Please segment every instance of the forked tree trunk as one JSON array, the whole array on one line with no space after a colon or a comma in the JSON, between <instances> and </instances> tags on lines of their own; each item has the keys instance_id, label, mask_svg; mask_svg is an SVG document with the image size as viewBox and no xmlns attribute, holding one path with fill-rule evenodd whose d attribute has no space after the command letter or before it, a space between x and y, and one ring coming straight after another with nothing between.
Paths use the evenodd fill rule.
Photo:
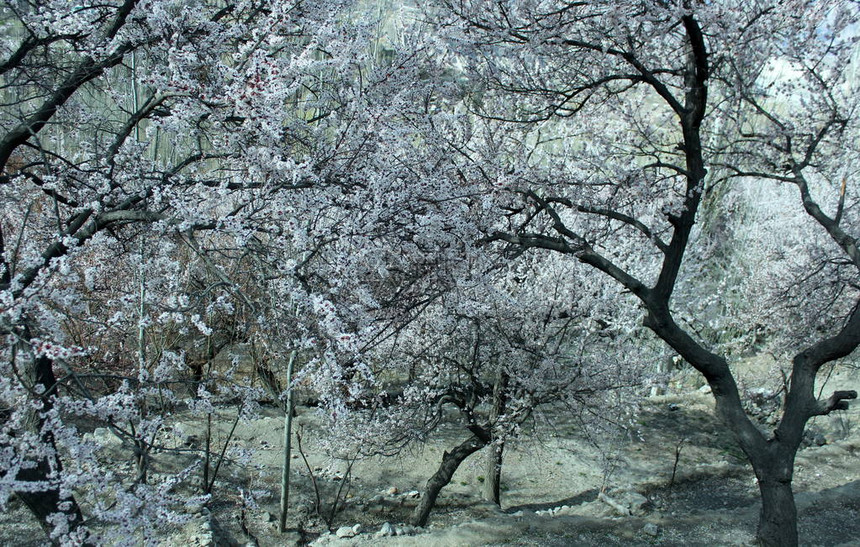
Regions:
<instances>
[{"instance_id":1,"label":"forked tree trunk","mask_svg":"<svg viewBox=\"0 0 860 547\"><path fill-rule=\"evenodd\" d=\"M456 447L450 452L445 452L438 470L427 482L425 491L420 500L419 504L415 509L410 520L411 524L415 526L426 526L430 513L435 505L436 500L442 488L449 484L454 474L462 462L472 454L488 444L475 434L467 440Z\"/></svg>"}]
</instances>

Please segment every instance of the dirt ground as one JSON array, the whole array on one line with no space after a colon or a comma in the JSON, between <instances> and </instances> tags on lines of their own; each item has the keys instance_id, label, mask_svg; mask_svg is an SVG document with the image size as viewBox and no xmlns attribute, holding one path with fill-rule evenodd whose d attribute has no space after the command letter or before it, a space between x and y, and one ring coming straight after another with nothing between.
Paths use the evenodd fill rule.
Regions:
<instances>
[{"instance_id":1,"label":"dirt ground","mask_svg":"<svg viewBox=\"0 0 860 547\"><path fill-rule=\"evenodd\" d=\"M261 418L239 425L233 443L252 449L252 464L225 466L208 507L195 512L191 522L180 530L164 529L162 545L379 545L428 546L529 545L751 545L759 511L757 486L751 470L713 415L713 399L694 374L679 373L667 394L645 399L636 415L636 429L626 436L596 438L585 436L579 422L558 409L547 410L552 420L538 422L534 432L507 446L502 476L502 509L481 500L484 464L481 451L467 460L441 494L426 530L403 525L444 452L469 436L462 428L448 426L426 443L399 456L358 461L345 477L345 462L328 459L313 442L319 422L312 408L300 408L296 428L303 426L305 451L319 488L326 517L339 490L341 503L330 525L314 513L315 497L309 471L293 445L291 502L287 534L277 533L278 490L282 452L282 417L276 408L264 408ZM794 484L799 514L801 545L860 545L860 408L852 410L816 419L810 426L810 444L798 454ZM13 503L6 515L0 515L0 545L41 545L44 538L23 507ZM860 370L848 369L830 378L825 393L833 389L860 389ZM243 506L237 493L241 487L256 492L257 507ZM752 364L747 379L758 372ZM169 455L160 464L169 467ZM187 423L192 430L202 425Z\"/></svg>"}]
</instances>

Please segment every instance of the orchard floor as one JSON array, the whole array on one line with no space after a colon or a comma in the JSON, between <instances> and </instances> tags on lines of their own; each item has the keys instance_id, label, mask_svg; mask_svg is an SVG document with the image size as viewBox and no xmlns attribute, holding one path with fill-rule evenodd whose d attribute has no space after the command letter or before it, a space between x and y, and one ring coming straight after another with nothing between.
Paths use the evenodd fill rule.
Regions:
<instances>
[{"instance_id":1,"label":"orchard floor","mask_svg":"<svg viewBox=\"0 0 860 547\"><path fill-rule=\"evenodd\" d=\"M276 409L265 409L261 418L239 425L233 442L254 450L251 465L225 465L215 486L211 503L181 530L163 530L162 545L248 545L273 546L301 544L430 546L527 545L751 545L759 511L757 487L751 470L713 416L713 397L697 389L695 376L681 373L667 395L645 399L634 417L638 430L627 436L588 438L577 420L559 409L547 410L549 420L538 420L534 431L506 449L502 483L502 509L480 500L485 464L482 451L468 459L441 494L426 529L417 531L401 525L419 500L417 494L439 464L443 452L469 436L463 429L449 426L425 444L399 456L358 461L344 484L345 462L328 459L313 441L319 428L313 409L300 409L296 424L304 428L304 448L317 481L324 507L328 510L339 488L343 502L329 528L314 512L315 498L307 467L293 448L293 486L287 534L278 534L276 521L282 452L282 418ZM860 410L816 419L809 428L818 435L817 442L798 453L794 485L799 513L801 545L860 545ZM0 545L41 545L44 538L23 507L14 504L0 519ZM860 371L852 369L831 378L826 389L860 389ZM258 507L241 508L239 488L255 490ZM597 495L601 491L618 505L630 506L632 514L622 515ZM334 531L358 525L358 535L340 539ZM404 535L383 536L378 533L386 522Z\"/></svg>"}]
</instances>

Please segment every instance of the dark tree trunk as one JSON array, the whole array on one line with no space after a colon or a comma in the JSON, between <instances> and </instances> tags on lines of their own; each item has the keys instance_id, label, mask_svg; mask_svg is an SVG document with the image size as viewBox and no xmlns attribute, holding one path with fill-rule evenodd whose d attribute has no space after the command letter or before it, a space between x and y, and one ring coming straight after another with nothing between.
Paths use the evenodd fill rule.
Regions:
<instances>
[{"instance_id":1,"label":"dark tree trunk","mask_svg":"<svg viewBox=\"0 0 860 547\"><path fill-rule=\"evenodd\" d=\"M798 412L796 402L790 402L786 407L778 431L763 447L753 449L747 454L757 477L761 499L761 508L755 542L764 546L787 546L792 547L798 545L797 527L797 512L792 487L795 457L801 441L805 424L808 418L809 412ZM797 370L793 380L792 398L799 398L798 390L803 390L807 382L811 388L811 377Z\"/></svg>"},{"instance_id":2,"label":"dark tree trunk","mask_svg":"<svg viewBox=\"0 0 860 547\"><path fill-rule=\"evenodd\" d=\"M52 432L43 430L44 420L34 415L33 427L38 433L42 442L49 446L49 455L38 460L34 468L20 471L16 478L22 481L43 485L35 491L16 491L16 495L31 511L47 534L53 532L53 526L47 518L56 513L64 514L69 523L69 530L74 531L84 521L78 505L73 497L62 498L57 483L63 472L63 466L56 452L56 444ZM32 375L35 384L40 384L44 389L42 399L43 411L49 411L53 405L53 399L57 392L57 382L54 374L52 361L43 356L35 359L32 365Z\"/></svg>"},{"instance_id":3,"label":"dark tree trunk","mask_svg":"<svg viewBox=\"0 0 860 547\"><path fill-rule=\"evenodd\" d=\"M486 468L486 476L484 486L484 499L500 506L500 486L501 470L503 461L504 441L498 440L495 434L488 449ZM508 383L508 375L502 372L494 385L492 406L490 412L490 423L492 428L500 415L504 415L506 403L506 391Z\"/></svg>"},{"instance_id":4,"label":"dark tree trunk","mask_svg":"<svg viewBox=\"0 0 860 547\"><path fill-rule=\"evenodd\" d=\"M467 440L453 449L450 453L446 451L443 455L442 461L437 471L427 482L425 491L420 500L419 504L415 509L410 520L411 524L417 526L426 526L430 513L435 505L436 500L440 492L450 481L456 471L463 461L475 452L486 446L487 442L474 435Z\"/></svg>"},{"instance_id":5,"label":"dark tree trunk","mask_svg":"<svg viewBox=\"0 0 860 547\"><path fill-rule=\"evenodd\" d=\"M764 546L793 547L798 545L797 526L797 512L791 485L791 481L772 479L759 479L759 485L762 502L757 533L757 543Z\"/></svg>"},{"instance_id":6,"label":"dark tree trunk","mask_svg":"<svg viewBox=\"0 0 860 547\"><path fill-rule=\"evenodd\" d=\"M15 494L28 508L37 519L40 525L49 537L54 528L49 522L48 517L58 513L64 513L69 522L69 528L72 532L83 523L83 516L74 498L64 499L60 497L60 489L54 486L50 486L35 492L19 491ZM34 468L20 471L17 476L17 480L35 483L50 484L51 469L52 465L56 466L56 474L62 473L62 468L58 459L54 458L50 463L47 459L41 459ZM68 502L72 505L66 510L61 510L62 502Z\"/></svg>"}]
</instances>

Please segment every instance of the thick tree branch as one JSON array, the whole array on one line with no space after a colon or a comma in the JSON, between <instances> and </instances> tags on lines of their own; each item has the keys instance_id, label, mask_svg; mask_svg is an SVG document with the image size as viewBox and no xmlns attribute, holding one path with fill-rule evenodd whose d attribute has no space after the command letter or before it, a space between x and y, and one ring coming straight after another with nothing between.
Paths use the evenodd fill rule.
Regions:
<instances>
[{"instance_id":1,"label":"thick tree branch","mask_svg":"<svg viewBox=\"0 0 860 547\"><path fill-rule=\"evenodd\" d=\"M848 356L860 345L860 301L855 306L846 323L840 331L834 336L820 341L806 349L794 357L795 365L803 368L807 368L813 372L817 372L820 367L829 362Z\"/></svg>"},{"instance_id":2,"label":"thick tree branch","mask_svg":"<svg viewBox=\"0 0 860 547\"><path fill-rule=\"evenodd\" d=\"M604 48L602 45L576 39L565 39L560 42L564 45L574 47L593 52L597 52L604 53L622 59L636 69L641 76L642 81L651 86L660 97L663 98L676 114L683 115L684 111L684 107L663 82L656 76L656 72L651 70L642 63L633 53L614 48Z\"/></svg>"},{"instance_id":3,"label":"thick tree branch","mask_svg":"<svg viewBox=\"0 0 860 547\"><path fill-rule=\"evenodd\" d=\"M803 206L807 213L826 230L830 236L844 251L855 266L860 270L860 250L856 239L845 232L839 224L838 220L831 218L823 212L817 202L812 198L807 181L800 170L796 170L793 182L797 185L800 191ZM837 212L837 216L841 219L841 212Z\"/></svg>"},{"instance_id":4,"label":"thick tree branch","mask_svg":"<svg viewBox=\"0 0 860 547\"><path fill-rule=\"evenodd\" d=\"M8 71L19 67L30 52L39 47L49 45L55 42L66 40L76 40L84 37L83 35L65 34L48 36L43 38L37 38L31 35L26 37L20 44L16 50L4 62L0 63L0 75L4 74Z\"/></svg>"},{"instance_id":5,"label":"thick tree branch","mask_svg":"<svg viewBox=\"0 0 860 547\"><path fill-rule=\"evenodd\" d=\"M56 113L71 97L81 86L99 76L107 69L120 63L126 53L130 52L134 46L127 43L122 45L113 52L97 62L90 57L85 57L76 68L41 105L38 109L6 134L0 142L0 169L5 166L14 150L40 131ZM112 38L123 24L136 3L136 0L127 0L118 12L113 25L108 34L108 38Z\"/></svg>"},{"instance_id":6,"label":"thick tree branch","mask_svg":"<svg viewBox=\"0 0 860 547\"><path fill-rule=\"evenodd\" d=\"M817 415L826 415L835 410L849 410L849 405L848 400L854 400L858 396L857 391L851 390L845 391L835 391L826 401L819 401L816 409L814 413Z\"/></svg>"}]
</instances>

